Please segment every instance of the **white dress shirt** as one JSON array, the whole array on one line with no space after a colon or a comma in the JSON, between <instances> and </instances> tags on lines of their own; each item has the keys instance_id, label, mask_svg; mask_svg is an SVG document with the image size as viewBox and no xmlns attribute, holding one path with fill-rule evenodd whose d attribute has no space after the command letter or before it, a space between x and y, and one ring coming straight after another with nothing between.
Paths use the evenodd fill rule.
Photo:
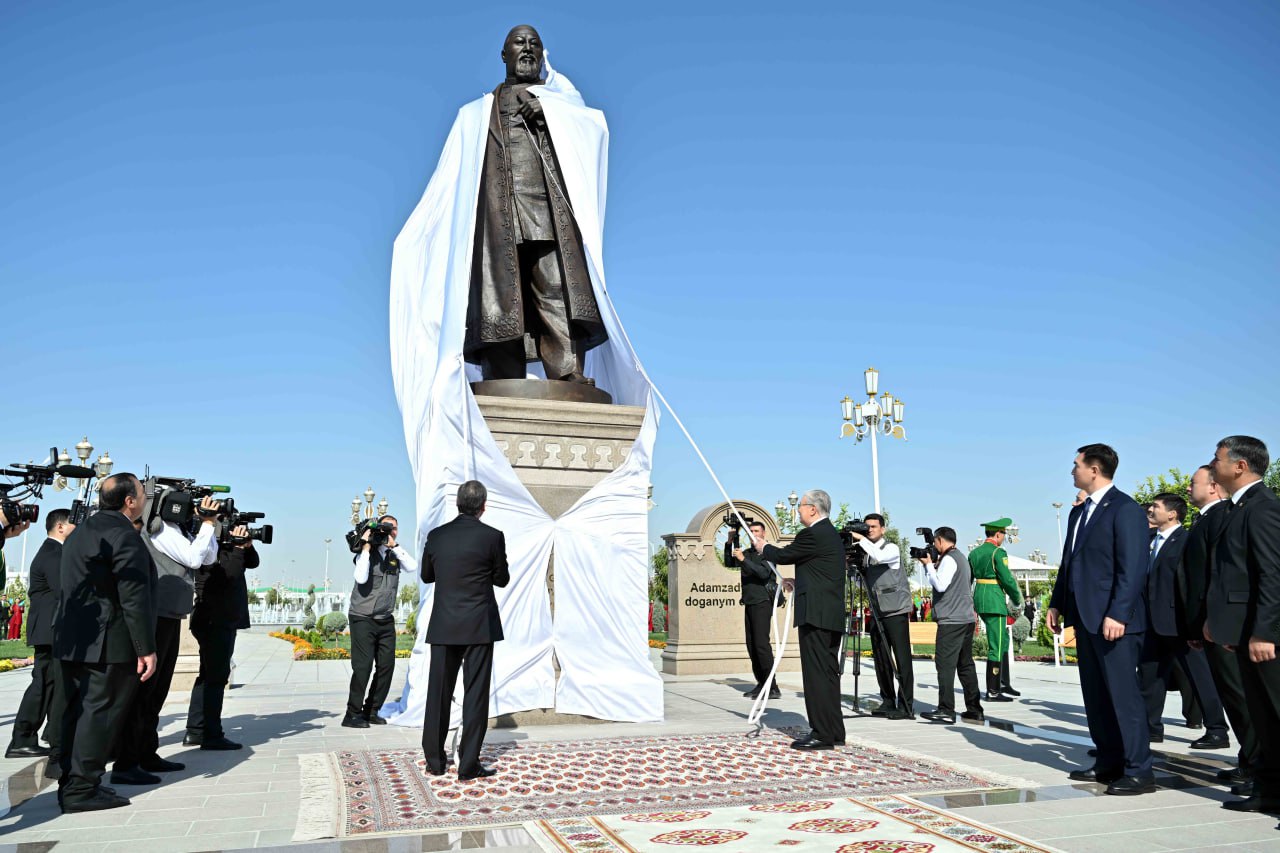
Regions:
<instances>
[{"instance_id":1,"label":"white dress shirt","mask_svg":"<svg viewBox=\"0 0 1280 853\"><path fill-rule=\"evenodd\" d=\"M164 522L159 532L150 536L152 543L158 551L191 570L196 570L217 560L218 548L215 536L216 525L202 523L196 536L192 538L185 533L173 522Z\"/></svg>"},{"instance_id":2,"label":"white dress shirt","mask_svg":"<svg viewBox=\"0 0 1280 853\"><path fill-rule=\"evenodd\" d=\"M1087 524L1092 515L1098 508L1104 495L1114 486L1110 483L1087 496L1086 501L1092 501L1086 504L1086 509L1079 518L1072 539L1073 548L1078 541L1080 530Z\"/></svg>"},{"instance_id":3,"label":"white dress shirt","mask_svg":"<svg viewBox=\"0 0 1280 853\"><path fill-rule=\"evenodd\" d=\"M384 560L388 550L392 551L400 560L400 573L411 572L415 573L419 570L416 561L403 546L397 544L392 550L384 546L378 546L379 554ZM370 565L369 552L362 549L355 560L354 577L356 584L361 584L368 581L370 573Z\"/></svg>"},{"instance_id":4,"label":"white dress shirt","mask_svg":"<svg viewBox=\"0 0 1280 853\"><path fill-rule=\"evenodd\" d=\"M891 570L897 567L901 559L901 552L898 545L882 537L876 543L865 537L856 543L867 555L869 563L884 565Z\"/></svg>"},{"instance_id":5,"label":"white dress shirt","mask_svg":"<svg viewBox=\"0 0 1280 853\"><path fill-rule=\"evenodd\" d=\"M946 592L958 569L954 547L945 554L941 556L935 568L934 564L926 564L925 568L928 579L932 587L939 592Z\"/></svg>"},{"instance_id":6,"label":"white dress shirt","mask_svg":"<svg viewBox=\"0 0 1280 853\"><path fill-rule=\"evenodd\" d=\"M1247 490L1263 481L1261 479L1252 482L1242 487L1233 493L1231 497L1232 504L1237 505Z\"/></svg>"},{"instance_id":7,"label":"white dress shirt","mask_svg":"<svg viewBox=\"0 0 1280 853\"><path fill-rule=\"evenodd\" d=\"M1199 508L1199 516L1202 516L1215 506L1222 502L1222 499L1216 499Z\"/></svg>"}]
</instances>

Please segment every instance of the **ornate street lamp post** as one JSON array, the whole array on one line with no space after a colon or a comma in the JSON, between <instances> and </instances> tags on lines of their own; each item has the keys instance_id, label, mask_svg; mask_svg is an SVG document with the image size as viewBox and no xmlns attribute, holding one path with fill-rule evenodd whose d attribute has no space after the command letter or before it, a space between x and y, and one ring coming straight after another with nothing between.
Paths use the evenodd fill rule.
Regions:
<instances>
[{"instance_id":1,"label":"ornate street lamp post","mask_svg":"<svg viewBox=\"0 0 1280 853\"><path fill-rule=\"evenodd\" d=\"M841 427L840 438L853 437L859 444L865 437L870 436L872 462L874 507L878 514L881 510L878 458L877 433L906 440L905 428L902 424L904 417L904 403L886 391L877 399L879 371L869 367L864 373L867 401L859 404L846 395L841 402L841 414L844 422Z\"/></svg>"}]
</instances>

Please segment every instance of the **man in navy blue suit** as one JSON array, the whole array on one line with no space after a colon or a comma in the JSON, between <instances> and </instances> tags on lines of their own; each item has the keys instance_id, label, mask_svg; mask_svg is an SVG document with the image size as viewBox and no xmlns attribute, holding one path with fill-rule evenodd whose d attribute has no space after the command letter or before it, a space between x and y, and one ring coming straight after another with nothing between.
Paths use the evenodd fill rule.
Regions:
<instances>
[{"instance_id":1,"label":"man in navy blue suit","mask_svg":"<svg viewBox=\"0 0 1280 853\"><path fill-rule=\"evenodd\" d=\"M1149 545L1148 524L1142 508L1128 495L1115 488L1112 482L1119 461L1115 451L1103 443L1080 447L1074 460L1073 475L1075 486L1088 494L1083 503L1072 510L1060 568L1047 613L1048 626L1057 634L1065 623L1075 627L1084 710L1097 751L1095 766L1070 773L1073 780L1104 783L1108 794L1131 795L1155 791L1146 712L1138 675L1147 615L1145 596Z\"/></svg>"}]
</instances>

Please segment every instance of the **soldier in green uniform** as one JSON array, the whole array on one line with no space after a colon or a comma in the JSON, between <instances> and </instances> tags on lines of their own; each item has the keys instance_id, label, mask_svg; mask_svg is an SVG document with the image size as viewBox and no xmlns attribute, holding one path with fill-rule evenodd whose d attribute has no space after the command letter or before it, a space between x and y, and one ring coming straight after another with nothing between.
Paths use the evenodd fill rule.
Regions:
<instances>
[{"instance_id":1,"label":"soldier in green uniform","mask_svg":"<svg viewBox=\"0 0 1280 853\"><path fill-rule=\"evenodd\" d=\"M986 701L1013 701L1011 697L1003 695L1001 691L1001 662L1008 644L1006 594L1016 607L1021 606L1022 596L1008 566L1008 557L1002 546L1006 537L1006 529L1012 525L1012 519L1002 518L983 525L987 537L985 542L969 553L969 562L974 582L974 609L985 626L988 643L986 678L987 686Z\"/></svg>"}]
</instances>

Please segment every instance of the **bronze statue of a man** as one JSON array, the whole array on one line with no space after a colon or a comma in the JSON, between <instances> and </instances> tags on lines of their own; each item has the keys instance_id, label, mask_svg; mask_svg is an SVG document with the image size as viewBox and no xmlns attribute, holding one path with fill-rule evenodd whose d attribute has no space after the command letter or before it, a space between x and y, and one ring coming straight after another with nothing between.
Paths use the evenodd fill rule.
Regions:
<instances>
[{"instance_id":1,"label":"bronze statue of a man","mask_svg":"<svg viewBox=\"0 0 1280 853\"><path fill-rule=\"evenodd\" d=\"M536 29L523 24L509 31L500 54L506 66L506 80L495 90L480 187L464 350L467 361L481 366L485 379L525 378L527 362L541 360L548 379L594 384L583 373L584 352L608 340L591 285L581 238L566 191L541 103L528 89L541 81L544 48Z\"/></svg>"}]
</instances>

